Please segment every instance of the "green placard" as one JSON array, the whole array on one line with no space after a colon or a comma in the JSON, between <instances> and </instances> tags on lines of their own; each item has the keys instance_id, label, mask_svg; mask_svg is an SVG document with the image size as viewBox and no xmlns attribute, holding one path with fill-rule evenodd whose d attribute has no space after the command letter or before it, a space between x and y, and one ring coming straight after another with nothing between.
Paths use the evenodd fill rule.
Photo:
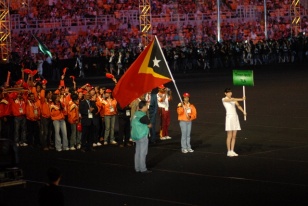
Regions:
<instances>
[{"instance_id":1,"label":"green placard","mask_svg":"<svg viewBox=\"0 0 308 206\"><path fill-rule=\"evenodd\" d=\"M233 70L233 84L237 86L254 86L253 70Z\"/></svg>"}]
</instances>

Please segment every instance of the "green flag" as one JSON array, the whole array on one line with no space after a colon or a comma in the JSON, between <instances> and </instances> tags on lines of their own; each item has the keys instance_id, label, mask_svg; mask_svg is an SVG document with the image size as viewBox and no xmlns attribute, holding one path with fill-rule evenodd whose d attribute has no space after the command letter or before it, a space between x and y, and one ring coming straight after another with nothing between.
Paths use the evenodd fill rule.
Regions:
<instances>
[{"instance_id":1,"label":"green flag","mask_svg":"<svg viewBox=\"0 0 308 206\"><path fill-rule=\"evenodd\" d=\"M233 70L233 84L237 86L254 86L253 70Z\"/></svg>"},{"instance_id":2,"label":"green flag","mask_svg":"<svg viewBox=\"0 0 308 206\"><path fill-rule=\"evenodd\" d=\"M33 35L33 37L37 40L38 44L38 46L40 50L43 54L47 55L52 58L52 54L51 53L47 47L37 36Z\"/></svg>"}]
</instances>

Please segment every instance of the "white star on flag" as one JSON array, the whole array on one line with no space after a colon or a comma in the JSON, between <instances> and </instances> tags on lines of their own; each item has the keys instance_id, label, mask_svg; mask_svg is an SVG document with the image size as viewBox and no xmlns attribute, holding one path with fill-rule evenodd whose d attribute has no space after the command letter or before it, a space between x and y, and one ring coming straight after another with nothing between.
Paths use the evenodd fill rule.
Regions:
<instances>
[{"instance_id":1,"label":"white star on flag","mask_svg":"<svg viewBox=\"0 0 308 206\"><path fill-rule=\"evenodd\" d=\"M156 59L156 55L154 61L153 59L154 64L153 67L157 66L158 67L159 67L159 63L161 60Z\"/></svg>"}]
</instances>

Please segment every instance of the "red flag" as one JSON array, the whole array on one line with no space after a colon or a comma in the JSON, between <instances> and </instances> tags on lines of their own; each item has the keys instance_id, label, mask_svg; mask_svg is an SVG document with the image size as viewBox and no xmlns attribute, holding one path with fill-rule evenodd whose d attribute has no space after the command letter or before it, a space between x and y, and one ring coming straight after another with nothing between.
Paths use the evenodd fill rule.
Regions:
<instances>
[{"instance_id":1,"label":"red flag","mask_svg":"<svg viewBox=\"0 0 308 206\"><path fill-rule=\"evenodd\" d=\"M131 103L133 100L139 97L143 94L152 90L153 88L171 81L171 76L169 72L168 66L163 54L160 48L158 40L155 38L145 49L133 63L120 79L117 84L113 91L113 95L122 108Z\"/></svg>"}]
</instances>

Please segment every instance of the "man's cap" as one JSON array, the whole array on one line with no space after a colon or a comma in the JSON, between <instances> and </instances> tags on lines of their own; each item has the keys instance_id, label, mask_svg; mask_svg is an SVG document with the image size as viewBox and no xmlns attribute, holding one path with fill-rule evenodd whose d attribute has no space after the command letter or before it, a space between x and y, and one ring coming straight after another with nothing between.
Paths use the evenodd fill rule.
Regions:
<instances>
[{"instance_id":1,"label":"man's cap","mask_svg":"<svg viewBox=\"0 0 308 206\"><path fill-rule=\"evenodd\" d=\"M111 89L107 89L106 88L105 93L112 93L112 90Z\"/></svg>"}]
</instances>

